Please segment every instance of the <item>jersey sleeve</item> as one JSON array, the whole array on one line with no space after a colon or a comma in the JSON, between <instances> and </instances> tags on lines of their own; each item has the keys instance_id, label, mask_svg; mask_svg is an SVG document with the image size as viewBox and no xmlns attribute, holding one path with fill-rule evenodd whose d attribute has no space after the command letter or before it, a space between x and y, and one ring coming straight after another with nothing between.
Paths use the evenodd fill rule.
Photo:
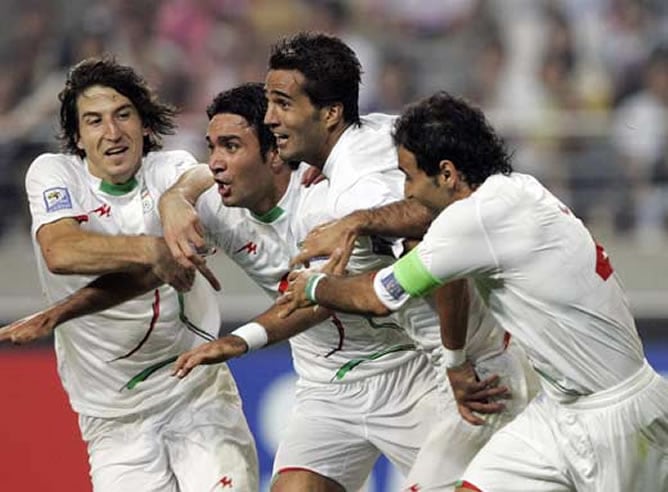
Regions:
<instances>
[{"instance_id":1,"label":"jersey sleeve","mask_svg":"<svg viewBox=\"0 0 668 492\"><path fill-rule=\"evenodd\" d=\"M390 266L378 272L374 281L374 289L379 299L391 310L399 309L410 297L422 297L448 281L497 270L497 261L490 247L488 236L480 220L476 202L472 200L466 200L454 204L442 212L432 224L421 243L408 254Z\"/></svg>"},{"instance_id":2,"label":"jersey sleeve","mask_svg":"<svg viewBox=\"0 0 668 492\"><path fill-rule=\"evenodd\" d=\"M388 204L403 199L403 174L398 170L387 171L383 173L374 173L363 177L346 190L339 194L336 200L335 207L335 211L338 217L342 217L358 210L373 208Z\"/></svg>"},{"instance_id":3,"label":"jersey sleeve","mask_svg":"<svg viewBox=\"0 0 668 492\"><path fill-rule=\"evenodd\" d=\"M33 161L26 175L25 184L32 221L32 233L35 234L41 226L65 218L76 218L86 214L80 199L79 190L83 184L73 166L80 164L63 155L55 154L43 154Z\"/></svg>"},{"instance_id":4,"label":"jersey sleeve","mask_svg":"<svg viewBox=\"0 0 668 492\"><path fill-rule=\"evenodd\" d=\"M198 164L197 160L187 151L179 150L174 151L162 152L155 153L158 159L164 158L163 162L158 161L154 163L154 170L156 178L156 183L159 193L163 193L173 185L184 172Z\"/></svg>"}]
</instances>

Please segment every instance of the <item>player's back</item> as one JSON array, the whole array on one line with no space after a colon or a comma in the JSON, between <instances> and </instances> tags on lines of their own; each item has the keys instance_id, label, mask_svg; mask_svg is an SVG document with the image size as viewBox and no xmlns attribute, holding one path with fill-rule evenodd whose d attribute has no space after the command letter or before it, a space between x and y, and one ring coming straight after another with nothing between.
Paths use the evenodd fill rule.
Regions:
<instances>
[{"instance_id":1,"label":"player's back","mask_svg":"<svg viewBox=\"0 0 668 492\"><path fill-rule=\"evenodd\" d=\"M602 247L597 245L583 224L555 197L532 177L516 173L509 176L495 175L488 179L473 196L484 229L489 236L491 253L496 259L498 267L475 277L478 286L503 326L519 335L542 375L556 384L558 396L585 394L611 386L631 375L642 366L644 358L628 303L611 263Z\"/></svg>"}]
</instances>

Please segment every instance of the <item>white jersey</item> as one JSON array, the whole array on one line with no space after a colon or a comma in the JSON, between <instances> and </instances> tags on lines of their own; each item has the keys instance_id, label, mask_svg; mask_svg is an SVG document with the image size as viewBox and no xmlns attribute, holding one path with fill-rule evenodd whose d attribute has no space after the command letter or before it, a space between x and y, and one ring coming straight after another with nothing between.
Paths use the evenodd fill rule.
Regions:
<instances>
[{"instance_id":1,"label":"white jersey","mask_svg":"<svg viewBox=\"0 0 668 492\"><path fill-rule=\"evenodd\" d=\"M172 287L164 286L103 312L68 321L55 330L55 343L59 374L75 411L84 415L108 418L133 414L166 404L188 394L193 388L203 384L209 371L198 371L186 380L177 382L164 367L179 354L193 347L196 343L216 336L220 320L218 312L208 314L208 334L186 317L183 299ZM36 238L37 231L44 225L65 218L76 218L82 230L111 235L162 235L157 208L159 196L196 160L185 151L151 152L143 159L142 166L129 186L112 186L88 173L86 161L74 155L43 154L32 163L26 177L26 185L33 222L32 234L41 284L49 303L62 299L93 280L96 276L52 274L47 268ZM217 306L213 292L199 287L197 295L210 295L211 306ZM200 298L199 305L207 305Z\"/></svg>"},{"instance_id":2,"label":"white jersey","mask_svg":"<svg viewBox=\"0 0 668 492\"><path fill-rule=\"evenodd\" d=\"M224 206L215 186L203 194L197 202L197 209L209 240L220 248L234 261L273 299L287 287L290 257L298 252L298 245L312 227L326 220L319 209L328 186L326 180L308 188L301 186L301 176L306 167L302 166L298 171L293 172L287 190L277 205L261 218L244 208ZM290 339L294 366L302 384L339 382L346 383L388 371L417 356L413 343L393 319L373 318L338 314Z\"/></svg>"},{"instance_id":3,"label":"white jersey","mask_svg":"<svg viewBox=\"0 0 668 492\"><path fill-rule=\"evenodd\" d=\"M330 180L324 214L328 220L340 218L354 211L380 206L404 199L404 174L399 170L397 152L391 135L396 116L375 113L361 117L361 126L349 126L336 143L323 168L323 172ZM505 346L504 331L500 329L480 298L471 287L471 300L469 308L467 339L467 353L474 362L483 360L502 352ZM422 299L415 299L392 317L405 329L421 348L430 354L432 361L437 367L441 365L442 346L438 317L431 307ZM393 262L385 239L364 237L358 241L347 270L353 273L378 269ZM401 245L394 242L391 249L396 253L401 250ZM378 253L387 255L379 257ZM444 369L440 374L445 375Z\"/></svg>"},{"instance_id":4,"label":"white jersey","mask_svg":"<svg viewBox=\"0 0 668 492\"><path fill-rule=\"evenodd\" d=\"M604 249L594 241L580 220L564 205L531 176L513 173L509 176L492 175L470 196L451 205L439 215L414 253L399 261L390 272L377 277L376 290L389 306L405 297L407 291L416 294L430 287L425 279L411 278L404 266L417 265L429 276L444 282L458 277L471 276L497 321L520 340L542 378L543 386L550 395L562 401L597 392L613 386L635 374L644 364L643 350L626 297Z\"/></svg>"}]
</instances>

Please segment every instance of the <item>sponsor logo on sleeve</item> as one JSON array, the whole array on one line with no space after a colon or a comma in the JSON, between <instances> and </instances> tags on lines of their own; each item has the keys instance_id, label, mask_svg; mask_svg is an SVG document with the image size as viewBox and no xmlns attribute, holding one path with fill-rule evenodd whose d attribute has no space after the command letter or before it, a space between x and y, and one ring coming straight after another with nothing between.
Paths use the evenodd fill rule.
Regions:
<instances>
[{"instance_id":1,"label":"sponsor logo on sleeve","mask_svg":"<svg viewBox=\"0 0 668 492\"><path fill-rule=\"evenodd\" d=\"M64 209L72 209L72 201L68 189L64 187L54 187L48 189L43 192L43 196L47 212L52 212Z\"/></svg>"},{"instance_id":2,"label":"sponsor logo on sleeve","mask_svg":"<svg viewBox=\"0 0 668 492\"><path fill-rule=\"evenodd\" d=\"M405 293L405 290L401 286L397 280L393 272L389 272L388 274L381 278L381 283L387 291L395 300L399 300Z\"/></svg>"}]
</instances>

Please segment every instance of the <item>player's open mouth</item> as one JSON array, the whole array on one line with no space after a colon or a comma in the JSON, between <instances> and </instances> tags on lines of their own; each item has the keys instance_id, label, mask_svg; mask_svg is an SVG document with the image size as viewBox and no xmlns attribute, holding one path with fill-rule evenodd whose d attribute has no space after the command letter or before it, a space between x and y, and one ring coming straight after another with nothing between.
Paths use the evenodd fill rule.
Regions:
<instances>
[{"instance_id":1,"label":"player's open mouth","mask_svg":"<svg viewBox=\"0 0 668 492\"><path fill-rule=\"evenodd\" d=\"M288 136L283 134L274 133L274 135L276 142L277 146L284 146L288 139Z\"/></svg>"},{"instance_id":2,"label":"player's open mouth","mask_svg":"<svg viewBox=\"0 0 668 492\"><path fill-rule=\"evenodd\" d=\"M113 156L122 154L128 150L128 146L123 146L121 147L115 147L108 149L103 153L108 156Z\"/></svg>"},{"instance_id":3,"label":"player's open mouth","mask_svg":"<svg viewBox=\"0 0 668 492\"><path fill-rule=\"evenodd\" d=\"M226 197L230 196L232 191L231 189L231 185L228 183L218 182L217 180L217 182L219 193L222 197Z\"/></svg>"}]
</instances>

